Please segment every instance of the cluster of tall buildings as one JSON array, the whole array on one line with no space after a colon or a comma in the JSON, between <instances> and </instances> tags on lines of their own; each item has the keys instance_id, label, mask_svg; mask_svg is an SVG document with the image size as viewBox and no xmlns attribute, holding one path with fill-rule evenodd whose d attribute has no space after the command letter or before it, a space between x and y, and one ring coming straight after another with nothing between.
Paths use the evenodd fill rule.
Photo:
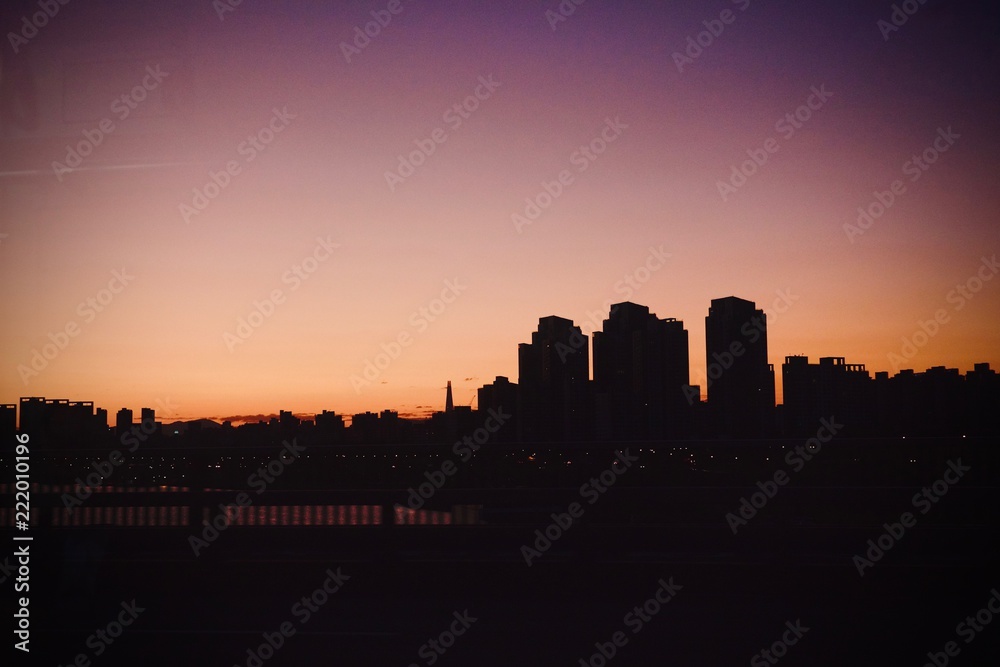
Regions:
<instances>
[{"instance_id":1,"label":"cluster of tall buildings","mask_svg":"<svg viewBox=\"0 0 1000 667\"><path fill-rule=\"evenodd\" d=\"M529 343L518 345L518 385L501 378L480 390L480 406L497 404L493 397L503 392L515 398L518 439L523 441L632 440L658 440L693 436L702 433L706 421L701 400L701 387L690 385L689 337L683 322L674 318L660 318L643 305L627 302L613 304L601 330L592 333L593 380L590 371L591 340L572 321L554 316L542 318ZM756 437L768 433L774 417L774 371L767 359L766 317L752 302L734 297L713 300L706 321L708 372L707 392L716 434L731 437Z\"/></svg>"},{"instance_id":2,"label":"cluster of tall buildings","mask_svg":"<svg viewBox=\"0 0 1000 667\"><path fill-rule=\"evenodd\" d=\"M983 363L963 375L956 369L935 367L919 373L906 369L893 376L879 371L873 378L863 364L848 364L843 357L825 357L812 364L806 356L786 356L782 365L783 405L775 403L775 368L768 360L766 314L752 302L732 296L712 300L705 321L706 401L702 400L702 386L690 384L689 335L681 320L659 317L644 306L629 302L614 304L599 330L588 336L571 320L556 316L542 317L529 342L518 345L518 382L502 377L478 389L478 409L454 404L449 381L443 410L424 420L404 419L391 410L353 415L349 427L338 413L324 411L311 421L282 410L278 417L233 429L227 421L217 434L204 433L206 439L238 445L280 437L304 436L315 442L367 444L444 441L480 429L487 415L503 415L503 427L489 434L492 441L515 442L658 441L694 438L749 439L772 436L808 436L816 431L821 419L833 417L852 435L879 436L912 435L995 435L1000 429L994 415L1000 413L1000 375ZM35 442L64 443L95 441L135 429L134 414L126 408L118 411L113 429L108 426L108 412L88 402L28 397L20 401L20 431L30 433ZM16 405L0 405L0 433L14 433L17 413ZM152 409L142 408L140 423L148 436L159 440L160 426ZM193 432L216 423L203 421L190 425Z\"/></svg>"},{"instance_id":3,"label":"cluster of tall buildings","mask_svg":"<svg viewBox=\"0 0 1000 667\"><path fill-rule=\"evenodd\" d=\"M121 436L135 428L133 411L125 407L117 412L113 431L109 427L107 409L95 407L92 401L72 401L64 399L49 399L42 397L21 397L19 405L7 404L0 405L0 432L7 434L14 433L20 413L19 428L20 432L29 434L34 444L72 447L79 442L95 442L111 435ZM158 432L161 425L155 418L155 410L142 407L140 424L144 426L147 438Z\"/></svg>"},{"instance_id":4,"label":"cluster of tall buildings","mask_svg":"<svg viewBox=\"0 0 1000 667\"><path fill-rule=\"evenodd\" d=\"M768 361L766 314L754 302L731 296L712 300L705 321L707 402L702 401L702 387L690 384L688 333L679 319L657 317L645 306L629 302L614 304L600 331L593 332L591 341L572 321L554 316L542 318L529 343L519 344L517 385L502 376L479 390L479 408L515 405L516 438L522 441L659 440L700 437L735 439L814 434L822 418L835 417L857 436L994 434L999 430L991 415L1000 409L1000 376L985 363L962 376L957 369L934 367L923 373L903 371L892 377L884 371L871 376L863 364L848 364L843 357L823 357L814 365L804 356L787 356L781 368L784 403L775 405L775 366ZM593 380L589 365L592 350Z\"/></svg>"}]
</instances>

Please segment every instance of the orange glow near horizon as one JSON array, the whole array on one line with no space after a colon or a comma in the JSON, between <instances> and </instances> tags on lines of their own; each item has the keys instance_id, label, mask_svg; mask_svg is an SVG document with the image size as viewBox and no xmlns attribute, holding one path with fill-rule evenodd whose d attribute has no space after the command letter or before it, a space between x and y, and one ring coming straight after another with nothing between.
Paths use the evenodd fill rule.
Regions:
<instances>
[{"instance_id":1,"label":"orange glow near horizon","mask_svg":"<svg viewBox=\"0 0 1000 667\"><path fill-rule=\"evenodd\" d=\"M787 355L838 356L876 371L896 372L891 354L903 357L902 368L1000 366L1000 280L996 276L1000 195L994 185L997 104L966 93L983 73L962 70L961 49L942 61L901 39L884 44L880 34L830 68L838 34L859 23L831 14L830 36L818 31L814 46L797 43L815 27L805 10L757 7L682 74L669 55L705 16L697 5L676 11L587 6L554 32L537 11L489 9L476 16L414 4L349 64L338 45L367 12L343 8L257 15L245 4L220 24L210 11L203 23L151 28L150 46L108 37L124 59L145 65L161 55L170 74L84 161L81 170L56 179L51 166L109 111L109 101L138 82L130 70L72 92L87 111L67 120L50 110L37 129L0 132L0 273L5 289L0 302L0 403L26 396L88 400L107 409L154 407L159 421L332 411L346 415L389 409L416 416L443 409L445 383L452 380L456 406L473 403L477 388L501 375L517 381L517 343L529 341L540 317L559 314L592 333L614 303L629 300L686 323L693 383L705 388L705 319L711 299L737 295L769 311L768 348L781 401L781 364ZM61 62L98 62L94 44L66 45L70 12L20 55L37 74L42 106L57 103ZM725 199L717 185L772 137L779 148ZM824 83L833 94L789 137L775 127ZM897 179L905 189L861 236L844 232ZM916 179L905 166L950 126L960 136ZM401 182L389 184L385 174L430 140L435 149ZM184 213L214 176L225 183L197 213ZM891 82L922 67L931 90ZM447 112L480 90L475 109L460 117ZM369 380L364 369L382 353L394 358ZM512 215L526 216L530 199L541 211L519 229ZM604 148L591 159L579 151L599 138ZM47 344L58 351L25 374ZM767 41L775 21L792 37ZM655 253L670 255L653 271L646 262ZM250 136L273 139L250 152ZM937 29L912 21L910 35ZM239 173L220 176L232 161ZM498 83L487 95L481 80ZM441 32L443 20L462 24Z\"/></svg>"}]
</instances>

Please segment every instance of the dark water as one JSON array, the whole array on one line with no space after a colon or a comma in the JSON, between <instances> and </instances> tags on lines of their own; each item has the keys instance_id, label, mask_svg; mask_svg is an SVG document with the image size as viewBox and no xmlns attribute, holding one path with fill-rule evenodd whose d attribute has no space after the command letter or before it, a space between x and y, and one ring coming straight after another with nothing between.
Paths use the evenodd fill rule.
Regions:
<instances>
[{"instance_id":1,"label":"dark water","mask_svg":"<svg viewBox=\"0 0 1000 667\"><path fill-rule=\"evenodd\" d=\"M94 527L178 527L192 525L192 508L186 505L126 506L92 506L85 503L71 510L63 506L32 508L30 525L37 526L43 518L45 525L57 528ZM383 524L383 507L379 505L256 505L245 507L229 507L226 512L226 525L239 527L260 526L373 526ZM393 523L397 525L449 525L453 523L477 523L478 512L475 506L456 506L453 511L417 510L397 505L393 509ZM188 487L161 486L157 487L98 487L94 492L105 498L113 498L119 493L174 496L180 504L191 491ZM36 499L76 492L76 487L69 485L32 484L31 492ZM16 510L5 507L0 509L0 527L14 528ZM211 521L219 509L214 512L206 507L201 510L201 521ZM0 494L13 493L12 485L0 485ZM223 492L219 489L205 489L206 492Z\"/></svg>"}]
</instances>

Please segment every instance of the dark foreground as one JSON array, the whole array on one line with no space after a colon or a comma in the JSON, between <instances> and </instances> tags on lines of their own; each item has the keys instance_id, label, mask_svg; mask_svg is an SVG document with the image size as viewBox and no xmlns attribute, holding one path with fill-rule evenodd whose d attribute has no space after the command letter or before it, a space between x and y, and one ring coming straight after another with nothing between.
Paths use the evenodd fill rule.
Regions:
<instances>
[{"instance_id":1,"label":"dark foreground","mask_svg":"<svg viewBox=\"0 0 1000 667\"><path fill-rule=\"evenodd\" d=\"M481 503L478 525L261 526L229 526L195 556L188 539L203 527L53 527L39 524L25 532L3 529L4 556L13 551L12 535L30 535L31 655L15 652L2 664L92 665L581 665L834 665L995 665L1000 641L1000 608L1000 544L996 446L981 443L924 448L916 469L879 468L844 476L849 467L835 455L793 474L734 535L725 517L757 490L781 464L744 473L700 468L667 485L627 484L627 476L590 504L576 486L517 488L443 488L426 507L446 512L457 503ZM258 503L345 502L348 496L387 507L407 501L402 489L345 492L268 491ZM573 502L580 502L583 515L565 529L551 528L552 546L546 549L536 536ZM6 643L12 645L15 571L3 581ZM858 561L881 536L888 550L860 574ZM943 485L933 486L958 457L969 470ZM211 508L227 493L187 496L182 502ZM937 499L913 502L925 485ZM33 502L58 506L58 496L38 496ZM522 545L540 548L527 566ZM119 636L112 622L121 617L129 622ZM280 648L259 650L267 634ZM909 528L901 523L905 511L914 517ZM115 503L112 495L87 502ZM886 523L899 537L886 536Z\"/></svg>"}]
</instances>

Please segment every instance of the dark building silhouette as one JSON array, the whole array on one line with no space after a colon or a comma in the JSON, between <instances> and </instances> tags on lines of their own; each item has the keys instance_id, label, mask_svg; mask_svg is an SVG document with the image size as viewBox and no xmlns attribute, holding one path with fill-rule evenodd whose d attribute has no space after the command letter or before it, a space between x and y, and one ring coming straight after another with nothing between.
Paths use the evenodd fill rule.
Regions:
<instances>
[{"instance_id":1,"label":"dark building silhouette","mask_svg":"<svg viewBox=\"0 0 1000 667\"><path fill-rule=\"evenodd\" d=\"M725 437L761 437L772 430L775 392L773 366L768 363L767 346L766 315L753 302L731 296L712 300L706 322L706 338L708 393L708 407L716 434Z\"/></svg>"},{"instance_id":2,"label":"dark building silhouette","mask_svg":"<svg viewBox=\"0 0 1000 667\"><path fill-rule=\"evenodd\" d=\"M967 411L966 429L969 435L985 435L999 432L1000 428L997 424L997 416L1000 412L1000 374L990 368L989 363L976 363L972 371L966 372L965 379L964 406Z\"/></svg>"},{"instance_id":3,"label":"dark building silhouette","mask_svg":"<svg viewBox=\"0 0 1000 667\"><path fill-rule=\"evenodd\" d=\"M107 435L107 412L99 408L95 415L94 403L90 401L70 401L66 399L48 399L41 397L21 397L20 402L20 414L19 430L30 435L32 442L42 448L51 447L67 448L89 446ZM102 414L104 419L103 428L101 421Z\"/></svg>"},{"instance_id":4,"label":"dark building silhouette","mask_svg":"<svg viewBox=\"0 0 1000 667\"><path fill-rule=\"evenodd\" d=\"M76 445L89 446L99 434L98 423L95 416L94 405L92 401L67 401L64 423L61 427L65 430L57 436L66 439L70 446Z\"/></svg>"},{"instance_id":5,"label":"dark building silhouette","mask_svg":"<svg viewBox=\"0 0 1000 667\"><path fill-rule=\"evenodd\" d=\"M115 430L116 437L120 438L125 433L131 430L133 423L133 413L131 409L123 408L116 413Z\"/></svg>"},{"instance_id":6,"label":"dark building silhouette","mask_svg":"<svg viewBox=\"0 0 1000 667\"><path fill-rule=\"evenodd\" d=\"M446 390L445 411L447 413L451 413L454 409L453 397L452 390L451 381L448 381Z\"/></svg>"},{"instance_id":7,"label":"dark building silhouette","mask_svg":"<svg viewBox=\"0 0 1000 667\"><path fill-rule=\"evenodd\" d=\"M279 410L278 425L281 434L283 438L287 438L294 437L301 424L300 420L291 411Z\"/></svg>"},{"instance_id":8,"label":"dark building silhouette","mask_svg":"<svg viewBox=\"0 0 1000 667\"><path fill-rule=\"evenodd\" d=\"M377 441L378 429L378 414L367 411L365 413L353 414L350 427L350 438L351 442L363 444L373 443Z\"/></svg>"},{"instance_id":9,"label":"dark building silhouette","mask_svg":"<svg viewBox=\"0 0 1000 667\"><path fill-rule=\"evenodd\" d=\"M518 393L518 384L510 382L506 376L497 376L493 383L485 385L478 390L478 410L481 416L491 409L511 416L498 432L493 435L493 440L500 442L511 442L516 439L518 431L518 417L517 413Z\"/></svg>"},{"instance_id":10,"label":"dark building silhouette","mask_svg":"<svg viewBox=\"0 0 1000 667\"><path fill-rule=\"evenodd\" d=\"M102 408L96 408L95 413L95 428L98 435L103 436L107 435L108 431L108 413L106 409Z\"/></svg>"},{"instance_id":11,"label":"dark building silhouette","mask_svg":"<svg viewBox=\"0 0 1000 667\"><path fill-rule=\"evenodd\" d=\"M106 427L102 430L100 426L100 419L95 415L93 401L70 401L66 399L48 399L41 397L21 397L19 431L29 435L33 443L42 448L53 447L66 448L92 445L99 438L106 434Z\"/></svg>"},{"instance_id":12,"label":"dark building silhouette","mask_svg":"<svg viewBox=\"0 0 1000 667\"><path fill-rule=\"evenodd\" d=\"M689 382L688 334L681 321L674 319L660 319L650 312L648 307L629 302L612 305L602 330L593 334L594 387L599 425L597 430L601 438L656 439L688 434L690 409L684 391Z\"/></svg>"},{"instance_id":13,"label":"dark building silhouette","mask_svg":"<svg viewBox=\"0 0 1000 667\"><path fill-rule=\"evenodd\" d=\"M321 441L326 442L342 442L345 435L345 426L343 416L339 415L332 411L323 410L322 413L315 415L315 420L316 432Z\"/></svg>"},{"instance_id":14,"label":"dark building silhouette","mask_svg":"<svg viewBox=\"0 0 1000 667\"><path fill-rule=\"evenodd\" d=\"M571 320L555 316L540 318L537 332L532 333L532 343L520 343L518 351L519 373L519 407L521 439L525 441L577 441L590 435L591 413L589 395L589 362L588 339Z\"/></svg>"},{"instance_id":15,"label":"dark building silhouette","mask_svg":"<svg viewBox=\"0 0 1000 667\"><path fill-rule=\"evenodd\" d=\"M787 435L808 435L816 431L820 419L833 417L856 433L869 431L874 422L874 388L871 377L863 364L846 364L844 357L822 357L817 364L810 364L807 356L787 356L782 367L783 391L784 395L782 413L783 429Z\"/></svg>"},{"instance_id":16,"label":"dark building silhouette","mask_svg":"<svg viewBox=\"0 0 1000 667\"><path fill-rule=\"evenodd\" d=\"M0 437L4 438L5 446L9 446L16 432L17 407L16 404L0 404Z\"/></svg>"},{"instance_id":17,"label":"dark building silhouette","mask_svg":"<svg viewBox=\"0 0 1000 667\"><path fill-rule=\"evenodd\" d=\"M85 405L73 403L66 399L45 399L45 420L44 433L47 444L58 444L65 445L69 443L69 439L76 436L78 442L83 432L80 426L86 409Z\"/></svg>"},{"instance_id":18,"label":"dark building silhouette","mask_svg":"<svg viewBox=\"0 0 1000 667\"><path fill-rule=\"evenodd\" d=\"M887 373L876 373L875 390L878 431L884 434L933 436L954 435L966 435L973 425L986 426L978 416L970 411L970 406L981 398L970 396L969 382L958 370L937 366L920 373L910 369L900 370L895 376L889 377ZM983 376L989 365L976 365L980 371L973 383ZM992 414L996 415L997 404L994 399ZM988 410L988 400L980 406ZM997 433L995 425L992 432Z\"/></svg>"},{"instance_id":19,"label":"dark building silhouette","mask_svg":"<svg viewBox=\"0 0 1000 667\"><path fill-rule=\"evenodd\" d=\"M396 443L401 442L402 438L403 420L400 419L398 412L390 410L384 410L380 413L377 425L377 437L379 442L388 443Z\"/></svg>"},{"instance_id":20,"label":"dark building silhouette","mask_svg":"<svg viewBox=\"0 0 1000 667\"><path fill-rule=\"evenodd\" d=\"M19 414L20 418L19 423L19 432L26 433L30 436L39 436L43 434L45 421L45 399L41 397L21 397Z\"/></svg>"},{"instance_id":21,"label":"dark building silhouette","mask_svg":"<svg viewBox=\"0 0 1000 667\"><path fill-rule=\"evenodd\" d=\"M140 419L142 426L142 432L145 438L154 438L158 440L161 430L161 424L156 422L155 409L149 408L141 408Z\"/></svg>"}]
</instances>

